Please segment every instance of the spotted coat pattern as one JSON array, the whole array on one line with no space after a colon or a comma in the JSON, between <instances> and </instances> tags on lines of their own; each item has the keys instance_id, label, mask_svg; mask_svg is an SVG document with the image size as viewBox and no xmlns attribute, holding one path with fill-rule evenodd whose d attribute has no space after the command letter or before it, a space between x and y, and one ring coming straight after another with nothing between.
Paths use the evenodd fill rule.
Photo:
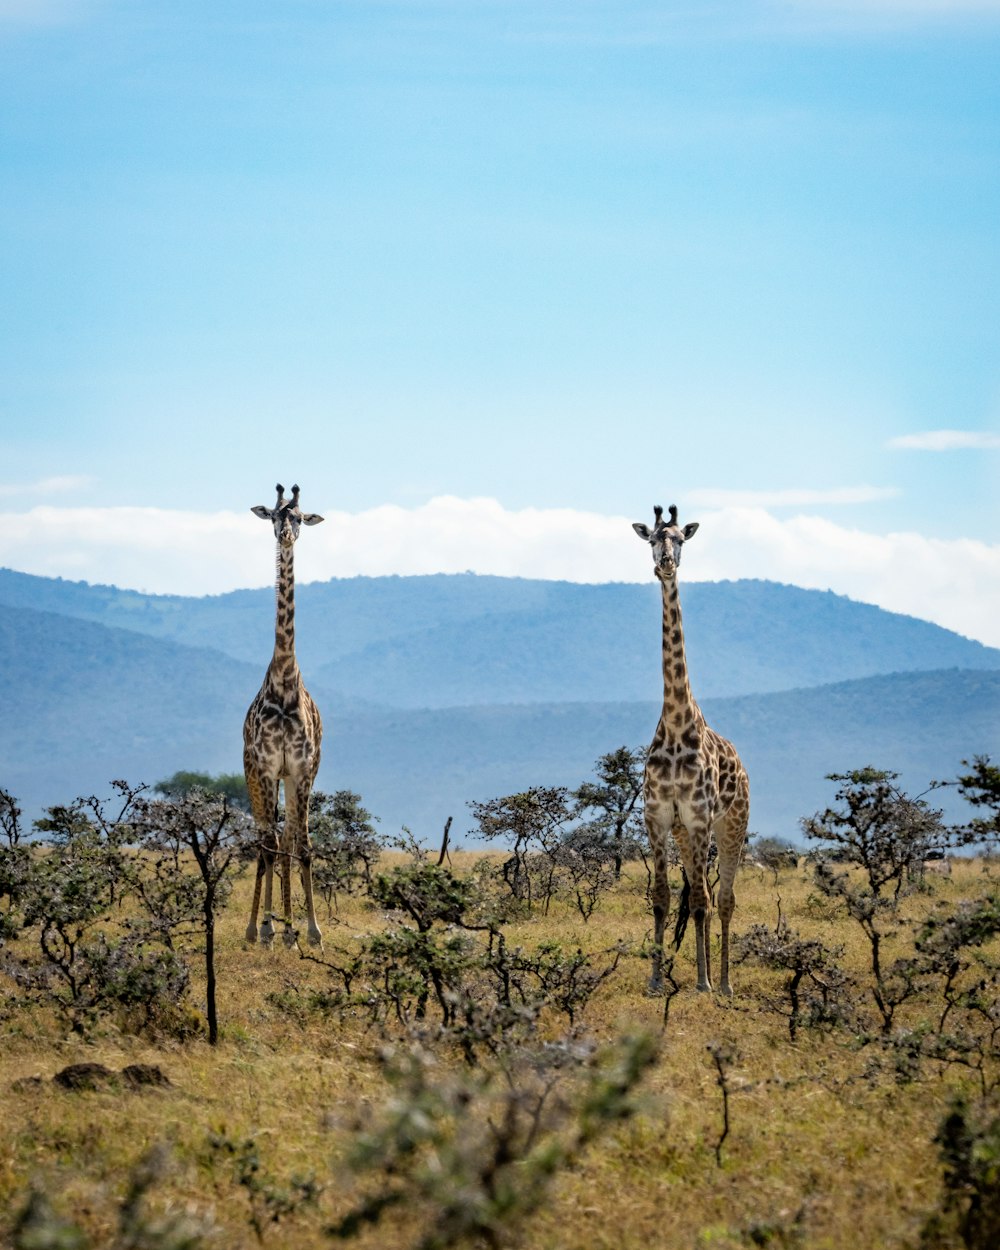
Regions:
<instances>
[{"instance_id":1,"label":"spotted coat pattern","mask_svg":"<svg viewBox=\"0 0 1000 1250\"><path fill-rule=\"evenodd\" d=\"M257 922L263 884L263 919L259 930L262 943L269 946L274 936L272 905L273 873L276 860L281 875L282 915L286 945L295 943L291 904L291 860L298 863L305 900L310 944L320 945L322 938L315 914L311 868L311 845L308 829L309 798L320 762L322 723L316 704L305 688L295 655L294 622L294 544L301 522L312 524L323 518L289 515L279 486L279 507L272 511L262 508L254 512L274 522L277 539L276 617L274 651L261 688L248 709L244 724L244 769L259 842L257 873L250 918L246 932L247 941L257 941ZM279 840L277 820L279 786L284 784L285 826ZM297 510L298 487L292 492Z\"/></svg>"},{"instance_id":2,"label":"spotted coat pattern","mask_svg":"<svg viewBox=\"0 0 1000 1250\"><path fill-rule=\"evenodd\" d=\"M662 991L663 932L670 901L667 854L669 836L675 839L690 888L690 908L696 928L698 989L711 990L709 943L712 899L708 884L709 849L713 835L718 849L719 892L718 905L722 929L720 989L730 995L729 964L729 928L735 906L734 883L746 835L749 812L749 778L733 744L710 728L693 697L689 682L677 581L677 566L682 535L676 531L673 550L678 558L657 558L654 567L663 591L663 708L647 757L644 781L645 822L654 860L653 910L654 914L654 952L650 990ZM646 527L636 527L642 537ZM666 547L671 550L668 531Z\"/></svg>"}]
</instances>

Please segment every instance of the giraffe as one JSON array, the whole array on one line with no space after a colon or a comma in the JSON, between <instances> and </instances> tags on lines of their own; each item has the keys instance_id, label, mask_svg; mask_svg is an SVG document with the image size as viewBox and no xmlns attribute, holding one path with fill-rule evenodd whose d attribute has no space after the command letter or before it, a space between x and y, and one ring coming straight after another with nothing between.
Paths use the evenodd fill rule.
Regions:
<instances>
[{"instance_id":1,"label":"giraffe","mask_svg":"<svg viewBox=\"0 0 1000 1250\"><path fill-rule=\"evenodd\" d=\"M698 990L711 991L709 942L712 900L708 885L709 849L713 833L718 851L719 907L722 929L720 988L725 995L733 994L729 978L729 927L735 904L733 886L746 834L749 811L749 780L734 746L710 728L693 697L688 679L677 578L683 544L694 536L699 523L678 526L676 505L669 508L669 522L663 521L663 508L656 506L652 531L644 523L633 523L635 532L652 546L655 576L661 582L663 631L662 648L664 692L662 712L648 754L644 779L645 822L654 858L653 914L654 935L650 992L662 992L663 932L670 896L667 868L667 838L674 835L686 876L684 896L688 896L696 928ZM683 896L674 940L679 947L686 919Z\"/></svg>"},{"instance_id":2,"label":"giraffe","mask_svg":"<svg viewBox=\"0 0 1000 1250\"><path fill-rule=\"evenodd\" d=\"M277 503L273 510L261 505L251 508L254 515L272 522L277 544L275 649L260 690L250 706L244 722L244 768L259 844L256 881L246 940L256 942L262 879L264 886L264 915L260 930L261 944L269 947L273 939L272 890L275 859L280 861L284 943L294 945L297 937L291 922L291 857L298 859L308 918L308 941L319 946L323 940L316 919L313 897L308 816L309 795L319 766L322 723L318 709L305 688L296 659L294 643L294 546L302 525L312 526L324 521L321 515L300 512L298 485L293 486L291 500L285 500L283 485L277 484ZM279 844L276 821L279 785L284 782L285 828Z\"/></svg>"}]
</instances>

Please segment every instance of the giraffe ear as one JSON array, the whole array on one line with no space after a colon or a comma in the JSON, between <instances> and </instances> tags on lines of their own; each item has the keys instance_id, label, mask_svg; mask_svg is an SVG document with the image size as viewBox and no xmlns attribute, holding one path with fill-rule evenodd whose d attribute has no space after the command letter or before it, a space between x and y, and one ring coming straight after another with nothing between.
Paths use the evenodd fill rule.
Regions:
<instances>
[{"instance_id":1,"label":"giraffe ear","mask_svg":"<svg viewBox=\"0 0 1000 1250\"><path fill-rule=\"evenodd\" d=\"M302 515L302 523L308 526L311 526L323 522L324 517L318 514L309 513Z\"/></svg>"},{"instance_id":2,"label":"giraffe ear","mask_svg":"<svg viewBox=\"0 0 1000 1250\"><path fill-rule=\"evenodd\" d=\"M648 542L650 539L650 529L643 523L637 523L633 523L633 528L639 537Z\"/></svg>"},{"instance_id":3,"label":"giraffe ear","mask_svg":"<svg viewBox=\"0 0 1000 1250\"><path fill-rule=\"evenodd\" d=\"M273 520L273 511L261 505L257 505L250 509L252 513L261 519L269 520Z\"/></svg>"},{"instance_id":4,"label":"giraffe ear","mask_svg":"<svg viewBox=\"0 0 1000 1250\"><path fill-rule=\"evenodd\" d=\"M699 528L699 523L696 522L685 525L683 532L684 539L686 541L693 537Z\"/></svg>"}]
</instances>

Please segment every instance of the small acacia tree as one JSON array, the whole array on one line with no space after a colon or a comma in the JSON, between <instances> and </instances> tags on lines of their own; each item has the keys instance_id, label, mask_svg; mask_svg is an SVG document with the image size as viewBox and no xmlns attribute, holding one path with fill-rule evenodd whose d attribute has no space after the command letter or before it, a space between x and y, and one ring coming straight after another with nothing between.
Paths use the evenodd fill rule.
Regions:
<instances>
[{"instance_id":1,"label":"small acacia tree","mask_svg":"<svg viewBox=\"0 0 1000 1250\"><path fill-rule=\"evenodd\" d=\"M123 1018L143 1028L165 1017L187 989L187 968L146 929L128 926L119 905L135 881L140 862L130 851L130 821L142 790L119 780L113 784L116 798L107 804L93 796L52 808L34 825L50 844L44 854L27 855L18 889L23 935L30 940L19 952L12 951L5 957L5 970L33 999L53 1008L73 1032L86 1033L101 1015L111 1012L124 1013ZM38 945L36 958L24 953L33 940Z\"/></svg>"},{"instance_id":2,"label":"small acacia tree","mask_svg":"<svg viewBox=\"0 0 1000 1250\"><path fill-rule=\"evenodd\" d=\"M218 1043L216 995L215 942L216 917L228 900L235 875L245 864L245 846L255 837L251 820L224 796L218 797L194 789L178 800L139 800L130 818L130 834L149 855L161 887L147 891L146 907L176 929L195 925L205 941L206 1013L210 1044Z\"/></svg>"},{"instance_id":3,"label":"small acacia tree","mask_svg":"<svg viewBox=\"0 0 1000 1250\"><path fill-rule=\"evenodd\" d=\"M755 958L766 966L789 973L783 987L787 1000L775 999L768 1004L788 1019L790 1041L795 1042L800 1026L815 1027L851 1020L850 979L838 963L843 948L828 949L818 939L804 939L781 918L773 931L762 925L753 925L739 940L737 948L742 959Z\"/></svg>"},{"instance_id":4,"label":"small acacia tree","mask_svg":"<svg viewBox=\"0 0 1000 1250\"><path fill-rule=\"evenodd\" d=\"M312 870L314 886L324 899L330 913L338 890L348 893L371 886L372 872L380 857L385 842L374 826L379 820L365 809L360 795L350 790L339 790L332 794L314 790L309 798L309 825L313 851Z\"/></svg>"},{"instance_id":5,"label":"small acacia tree","mask_svg":"<svg viewBox=\"0 0 1000 1250\"><path fill-rule=\"evenodd\" d=\"M947 839L941 811L930 808L920 795L913 799L896 785L898 773L867 767L842 774L828 774L828 780L840 783L835 795L837 806L803 819L802 828L806 837L826 844L819 854L824 858L859 866L865 874L868 889L873 897L881 898L888 887L892 888L894 898L898 897L907 871L924 860L929 849Z\"/></svg>"},{"instance_id":6,"label":"small acacia tree","mask_svg":"<svg viewBox=\"0 0 1000 1250\"><path fill-rule=\"evenodd\" d=\"M794 869L798 863L798 853L793 845L788 841L779 837L753 835L747 850L756 864L772 873L776 885L783 869Z\"/></svg>"},{"instance_id":7,"label":"small acacia tree","mask_svg":"<svg viewBox=\"0 0 1000 1250\"><path fill-rule=\"evenodd\" d=\"M615 879L619 880L623 861L642 853L644 834L642 799L646 749L622 746L598 758L595 764L596 780L582 783L572 794L576 801L574 815L580 819L592 837L609 844L612 849Z\"/></svg>"},{"instance_id":8,"label":"small acacia tree","mask_svg":"<svg viewBox=\"0 0 1000 1250\"><path fill-rule=\"evenodd\" d=\"M249 813L251 809L245 776L241 773L212 775L198 771L178 770L170 777L159 781L153 788L156 793L173 800L182 799L192 791L196 790L209 795L227 798L231 805Z\"/></svg>"},{"instance_id":9,"label":"small acacia tree","mask_svg":"<svg viewBox=\"0 0 1000 1250\"><path fill-rule=\"evenodd\" d=\"M923 861L929 848L947 838L940 811L930 808L922 798L911 799L895 783L899 774L868 767L847 773L829 775L829 779L840 783L834 799L839 805L801 821L804 835L825 844L815 864L815 883L825 896L838 900L863 931L869 943L872 977L872 995L880 1013L884 1034L890 1031L897 1007L920 990L908 961L898 961L890 968L883 967L882 946L892 928L903 880L911 868ZM847 870L838 870L836 864L848 864L861 870L860 881Z\"/></svg>"},{"instance_id":10,"label":"small acacia tree","mask_svg":"<svg viewBox=\"0 0 1000 1250\"><path fill-rule=\"evenodd\" d=\"M30 852L21 842L21 811L12 795L0 788L0 892L0 899L7 898L8 904L6 911L0 913L0 940L5 936L13 936L17 928L15 910L21 900L30 866Z\"/></svg>"},{"instance_id":11,"label":"small acacia tree","mask_svg":"<svg viewBox=\"0 0 1000 1250\"><path fill-rule=\"evenodd\" d=\"M963 765L972 771L958 777L957 782L959 793L974 807L984 810L986 814L970 821L968 835L960 840L969 843L983 843L994 849L1000 846L1000 768L992 763L989 756L975 756L971 762L963 760Z\"/></svg>"},{"instance_id":12,"label":"small acacia tree","mask_svg":"<svg viewBox=\"0 0 1000 1250\"><path fill-rule=\"evenodd\" d=\"M539 893L546 912L557 885L560 850L567 826L572 819L568 790L564 787L533 787L523 792L469 805L478 824L480 835L487 840L504 839L510 846L512 854L502 867L503 877L513 897L527 904L529 911Z\"/></svg>"},{"instance_id":13,"label":"small acacia tree","mask_svg":"<svg viewBox=\"0 0 1000 1250\"><path fill-rule=\"evenodd\" d=\"M128 886L128 859L126 851L129 839L128 816L145 787L130 785L126 780L118 779L111 782L113 797L108 803L95 796L79 797L69 804L53 806L47 809L47 814L34 822L34 829L58 850L63 851L79 861L86 861L106 892L109 904L120 902Z\"/></svg>"}]
</instances>

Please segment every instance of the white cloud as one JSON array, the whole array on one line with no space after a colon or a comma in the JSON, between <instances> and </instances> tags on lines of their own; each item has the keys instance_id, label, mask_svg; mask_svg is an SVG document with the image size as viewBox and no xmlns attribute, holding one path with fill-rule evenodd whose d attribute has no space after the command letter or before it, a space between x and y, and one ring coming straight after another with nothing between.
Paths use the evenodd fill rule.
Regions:
<instances>
[{"instance_id":1,"label":"white cloud","mask_svg":"<svg viewBox=\"0 0 1000 1250\"><path fill-rule=\"evenodd\" d=\"M759 577L819 589L828 589L894 611L926 619L994 646L1000 646L1000 546L969 539L942 540L914 532L897 532L881 535L845 527L815 516L801 515L781 520L758 508L732 508L699 518L703 522L696 541L708 538L697 559L697 579ZM696 575L693 547L687 568L690 576Z\"/></svg>"},{"instance_id":2,"label":"white cloud","mask_svg":"<svg viewBox=\"0 0 1000 1250\"><path fill-rule=\"evenodd\" d=\"M887 446L893 449L939 451L966 449L995 450L1000 448L1000 434L989 432L946 430L937 430L899 436L889 440Z\"/></svg>"},{"instance_id":3,"label":"white cloud","mask_svg":"<svg viewBox=\"0 0 1000 1250\"><path fill-rule=\"evenodd\" d=\"M1000 546L967 539L942 540L911 532L876 535L805 514L780 519L760 506L730 506L700 514L701 529L686 555L683 574L690 581L760 577L835 592L928 620L1000 647ZM301 582L356 575L409 574L462 571L586 582L650 580L652 576L648 549L633 534L630 522L646 516L620 517L562 509L507 510L495 500L440 497L413 509L388 504L359 513L326 512L326 524L304 531L297 548L296 571ZM267 527L250 514L181 512L148 508L38 508L0 514L0 565L38 574L114 584L155 592L201 595L270 584L273 577L273 541Z\"/></svg>"}]
</instances>

